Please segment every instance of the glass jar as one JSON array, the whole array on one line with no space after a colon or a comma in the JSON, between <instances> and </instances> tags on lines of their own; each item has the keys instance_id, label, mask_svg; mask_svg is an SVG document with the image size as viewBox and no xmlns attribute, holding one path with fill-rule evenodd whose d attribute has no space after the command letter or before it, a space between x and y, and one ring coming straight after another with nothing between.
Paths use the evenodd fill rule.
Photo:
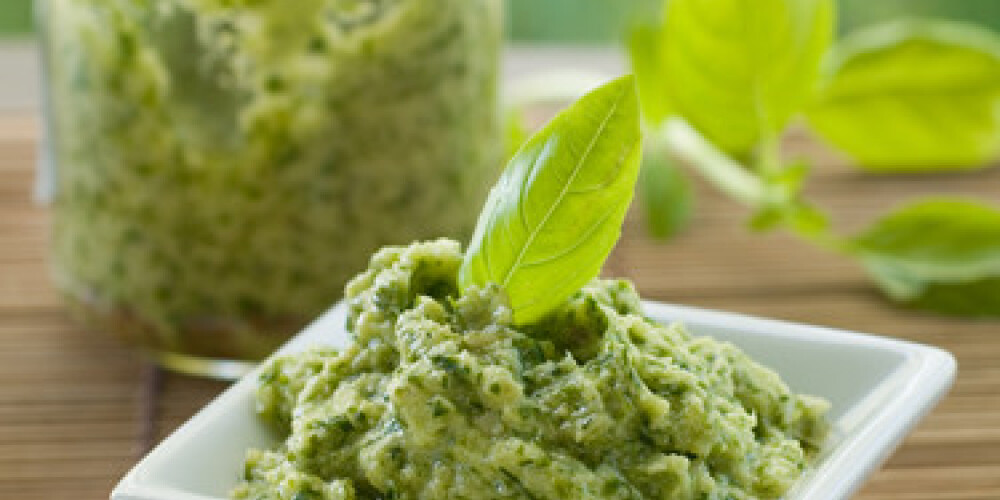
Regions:
<instances>
[{"instance_id":1,"label":"glass jar","mask_svg":"<svg viewBox=\"0 0 1000 500\"><path fill-rule=\"evenodd\" d=\"M47 86L47 151L51 157L52 211L52 261L55 283L90 326L111 332L149 351L165 366L187 372L230 375L264 356L339 298L347 278L364 269L370 254L380 246L442 236L467 237L501 159L497 104L501 0L38 0Z\"/></svg>"}]
</instances>

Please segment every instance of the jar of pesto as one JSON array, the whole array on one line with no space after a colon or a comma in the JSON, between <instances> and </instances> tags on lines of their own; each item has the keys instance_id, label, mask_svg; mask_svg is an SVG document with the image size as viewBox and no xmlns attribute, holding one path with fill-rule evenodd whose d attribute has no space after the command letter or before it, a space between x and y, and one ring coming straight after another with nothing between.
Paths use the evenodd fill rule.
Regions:
<instances>
[{"instance_id":1,"label":"jar of pesto","mask_svg":"<svg viewBox=\"0 0 1000 500\"><path fill-rule=\"evenodd\" d=\"M264 356L340 297L345 280L366 267L369 255L380 246L434 237L467 235L501 159L496 102L501 0L50 0L37 1L47 84L47 149L51 171L41 176L52 198L52 265L56 283L74 309L91 327L112 332L150 352L163 365L180 371L228 376Z\"/></svg>"}]
</instances>

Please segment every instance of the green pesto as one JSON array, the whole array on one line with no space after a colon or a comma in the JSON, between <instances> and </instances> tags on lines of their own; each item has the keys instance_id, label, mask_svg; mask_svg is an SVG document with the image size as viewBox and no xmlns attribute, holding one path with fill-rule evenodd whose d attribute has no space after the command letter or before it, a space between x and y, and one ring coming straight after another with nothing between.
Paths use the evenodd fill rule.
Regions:
<instances>
[{"instance_id":1,"label":"green pesto","mask_svg":"<svg viewBox=\"0 0 1000 500\"><path fill-rule=\"evenodd\" d=\"M53 222L53 261L58 287L90 311L101 329L116 331L152 348L209 357L260 359L336 299L345 284L380 246L436 236L467 237L501 157L496 103L500 21L500 0L178 0L43 0L47 7L48 72L57 170Z\"/></svg>"},{"instance_id":2,"label":"green pesto","mask_svg":"<svg viewBox=\"0 0 1000 500\"><path fill-rule=\"evenodd\" d=\"M263 372L258 393L258 412L287 439L275 450L250 450L246 461L244 481L233 491L232 498L268 500L345 499L763 499L779 497L799 477L825 436L827 403L819 398L792 393L774 372L754 362L733 345L688 334L681 325L662 326L641 316L639 298L628 281L594 280L554 313L535 325L515 330L504 296L496 288L473 289L457 297L456 273L462 259L458 243L445 239L384 249L372 258L370 268L348 284L349 330L353 340L345 350L321 348L273 360Z\"/></svg>"}]
</instances>

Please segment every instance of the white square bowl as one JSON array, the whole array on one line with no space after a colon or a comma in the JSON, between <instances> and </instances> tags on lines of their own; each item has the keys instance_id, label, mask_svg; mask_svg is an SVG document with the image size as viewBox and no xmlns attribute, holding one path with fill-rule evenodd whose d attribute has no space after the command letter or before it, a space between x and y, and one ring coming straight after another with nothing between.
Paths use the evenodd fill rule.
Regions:
<instances>
[{"instance_id":1,"label":"white square bowl","mask_svg":"<svg viewBox=\"0 0 1000 500\"><path fill-rule=\"evenodd\" d=\"M776 370L794 391L822 396L831 401L832 436L812 467L799 481L785 499L848 499L950 387L956 372L955 358L943 350L913 343L838 330L687 307L648 302L644 304L646 314L661 322L681 321L694 335L707 335L736 344L754 358ZM224 392L154 449L123 478L111 494L112 500L223 500L239 480L247 448L276 446L278 439L254 414L254 395L258 377L256 370ZM319 343L340 346L347 342L343 304L333 307L277 352L291 353Z\"/></svg>"}]
</instances>

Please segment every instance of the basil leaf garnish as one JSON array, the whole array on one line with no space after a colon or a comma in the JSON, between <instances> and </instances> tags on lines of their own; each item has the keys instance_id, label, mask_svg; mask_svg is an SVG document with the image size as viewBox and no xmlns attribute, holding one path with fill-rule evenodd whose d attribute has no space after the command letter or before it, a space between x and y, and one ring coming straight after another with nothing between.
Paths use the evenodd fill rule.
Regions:
<instances>
[{"instance_id":1,"label":"basil leaf garnish","mask_svg":"<svg viewBox=\"0 0 1000 500\"><path fill-rule=\"evenodd\" d=\"M632 198L639 170L640 148L639 110L634 78L630 76L615 80L589 93L561 113L525 143L510 161L488 197L459 273L459 284L463 290L474 285L498 284L508 295L517 325L531 323L555 308L597 275L620 235L622 223Z\"/></svg>"}]
</instances>

